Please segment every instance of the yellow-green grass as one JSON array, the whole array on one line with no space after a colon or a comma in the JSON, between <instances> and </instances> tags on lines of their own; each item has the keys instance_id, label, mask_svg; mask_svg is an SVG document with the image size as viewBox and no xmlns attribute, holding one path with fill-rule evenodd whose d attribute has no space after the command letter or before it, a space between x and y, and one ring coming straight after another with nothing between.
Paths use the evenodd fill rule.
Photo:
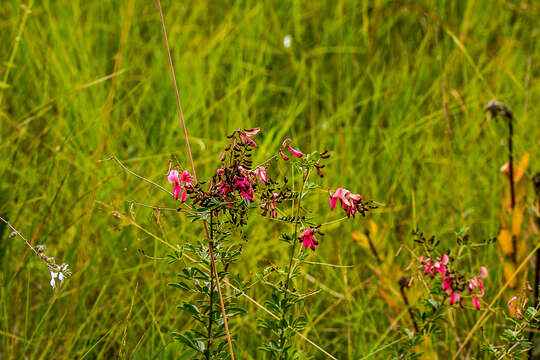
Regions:
<instances>
[{"instance_id":1,"label":"yellow-green grass","mask_svg":"<svg viewBox=\"0 0 540 360\"><path fill-rule=\"evenodd\" d=\"M303 268L317 283L302 279L296 286L301 289L331 288L308 299L303 310L311 325L305 335L338 358L359 359L400 336L388 329L396 315L377 291L382 287L402 306L396 281L409 263L408 251L398 248L411 245L410 232L416 225L427 234L437 234L446 248L455 246L454 232L469 226L471 238L478 241L498 235L501 192L506 180L498 169L507 159L504 124L487 121L482 107L493 97L508 104L515 113L515 155L532 152L527 176L540 167L536 150L539 144L538 111L540 52L538 47L540 4L534 1L276 1L249 1L236 2L162 1L185 116L199 178L213 175L227 134L238 127L261 127L255 161L263 160L291 136L302 151L330 149L331 155L322 189L343 186L387 205L369 216L380 228L375 244L385 263L379 268L369 250L356 244L350 233L363 230L367 220L360 218L330 226L310 261L348 266L352 268L307 265ZM49 254L72 265L73 275L56 295L50 287L46 267L26 251L22 241L3 232L0 244L0 356L4 359L108 359L112 358L161 359L179 358L184 348L172 340L171 333L191 325L189 318L175 307L185 299L183 293L166 285L175 279L180 267L163 261L170 249L148 235L148 231L173 244L202 239L203 231L180 213L162 213L158 224L151 209L135 208L135 220L147 233L121 222L110 209L129 215L129 200L174 207L174 201L158 189L129 175L108 158L114 154L133 170L166 187L167 160L174 154L188 168L188 164L155 2L138 0L98 1L27 1L3 0L0 9L0 213L36 244L47 244ZM283 265L288 248L276 238L282 229L255 214L246 230L249 236L241 261L231 271L246 279L270 264ZM247 315L230 320L238 359L265 358L257 349L267 334L258 329L256 319L263 313L243 297ZM454 352L481 314L468 309L453 315L458 325L451 337L433 339L425 351L446 354ZM505 281L494 245L470 257L469 267L489 266L486 299L494 296ZM323 191L309 201L321 223L342 216L328 211L328 196ZM503 317L487 321L483 335L495 340ZM262 304L270 292L263 285L252 287L248 295ZM299 337L296 345L310 358L325 357ZM292 39L289 49L282 44L286 34ZM469 350L482 359L477 343ZM402 325L412 326L404 315Z\"/></svg>"}]
</instances>

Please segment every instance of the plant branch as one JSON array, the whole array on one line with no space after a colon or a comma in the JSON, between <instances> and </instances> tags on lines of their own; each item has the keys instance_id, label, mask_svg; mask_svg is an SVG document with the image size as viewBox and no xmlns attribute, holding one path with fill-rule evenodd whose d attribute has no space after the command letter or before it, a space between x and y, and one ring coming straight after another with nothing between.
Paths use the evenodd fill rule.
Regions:
<instances>
[{"instance_id":1,"label":"plant branch","mask_svg":"<svg viewBox=\"0 0 540 360\"><path fill-rule=\"evenodd\" d=\"M189 138L184 118L179 95L170 49L168 41L164 18L161 6L160 0L156 0L159 11L161 26L167 54L168 58L169 67L173 83L179 114L179 118L183 129L186 146L194 180L197 181L197 178L189 141ZM216 276L216 283L220 300L221 309L231 358L231 360L235 359L229 330L219 281L219 278L215 264L212 246L212 240L209 235L206 222L204 222L204 227L207 238L209 242L208 247L211 259L211 271L213 271Z\"/></svg>"}]
</instances>

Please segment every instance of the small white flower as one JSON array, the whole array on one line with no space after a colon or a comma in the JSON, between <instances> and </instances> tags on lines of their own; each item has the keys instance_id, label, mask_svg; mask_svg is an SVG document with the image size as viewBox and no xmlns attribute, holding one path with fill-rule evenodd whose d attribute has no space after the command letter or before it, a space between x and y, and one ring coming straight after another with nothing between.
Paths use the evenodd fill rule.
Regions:
<instances>
[{"instance_id":1,"label":"small white flower","mask_svg":"<svg viewBox=\"0 0 540 360\"><path fill-rule=\"evenodd\" d=\"M68 264L62 264L61 266L57 266L55 267L59 270L48 270L50 271L51 279L50 283L53 289L57 289L56 279L60 280L60 285L62 285L65 278L70 276L71 274L69 270L68 269Z\"/></svg>"},{"instance_id":2,"label":"small white flower","mask_svg":"<svg viewBox=\"0 0 540 360\"><path fill-rule=\"evenodd\" d=\"M286 35L283 40L283 43L284 47L289 48L291 45L291 37L290 35Z\"/></svg>"},{"instance_id":3,"label":"small white flower","mask_svg":"<svg viewBox=\"0 0 540 360\"><path fill-rule=\"evenodd\" d=\"M56 284L55 280L58 276L58 273L54 272L51 269L50 271L51 279L50 283L53 289L56 289Z\"/></svg>"}]
</instances>

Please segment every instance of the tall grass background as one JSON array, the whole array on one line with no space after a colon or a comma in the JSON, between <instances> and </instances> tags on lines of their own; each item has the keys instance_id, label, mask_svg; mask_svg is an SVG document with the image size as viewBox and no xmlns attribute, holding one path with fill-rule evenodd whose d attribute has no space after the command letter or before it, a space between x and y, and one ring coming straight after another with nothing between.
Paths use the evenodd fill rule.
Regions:
<instances>
[{"instance_id":1,"label":"tall grass background","mask_svg":"<svg viewBox=\"0 0 540 360\"><path fill-rule=\"evenodd\" d=\"M454 232L466 226L475 241L497 236L501 196L505 179L498 169L507 160L504 123L488 122L482 108L492 97L509 104L515 115L515 155L531 151L529 173L540 168L537 152L540 134L538 126L540 3L533 1L250 1L162 1L185 116L199 178L209 177L215 170L225 135L240 127L262 127L255 163L275 151L285 137L293 137L301 150L328 149L332 154L322 189L343 186L387 205L370 217L380 228L373 240L384 262L379 266L368 249L357 244L351 232L362 232L367 226L365 218L331 226L310 261L353 267L306 265L302 288L324 289L306 301L307 336L338 358L360 359L390 340L392 321L398 318L407 327L408 317L393 312L378 290L382 287L403 310L397 281L409 263L407 251L398 248L411 245L410 231L417 226L427 234L436 234L448 248L454 244ZM173 154L187 169L189 164L181 131L155 2L136 0L100 1L2 1L0 8L0 213L36 244L47 244L49 254L72 265L73 276L57 294L50 290L48 272L5 227L0 226L0 357L4 359L106 359L120 357L139 359L181 359L182 346L172 341L171 332L185 327L188 317L176 308L185 294L168 286L180 269L161 260L171 251L148 233L174 244L203 238L201 228L179 213L162 213L158 220L150 209L134 207L136 227L114 216L113 210L129 216L131 200L154 205L174 206L174 201L154 187L135 178L106 158L115 155L133 170L165 186L168 160ZM257 269L280 263L288 248L277 239L280 228L261 219L250 224L243 256L233 271L253 278ZM238 359L263 358L256 350L264 334L257 328L258 308L243 298L248 314L231 320ZM488 265L487 298L494 295L505 281L494 245L470 260L473 265ZM462 339L480 314L471 311L459 316L457 334ZM440 339L427 350L441 354L456 352L456 342ZM311 203L319 213L328 213L328 196L323 192ZM495 338L499 327L494 318L477 337ZM263 286L254 286L248 295L263 304L268 293ZM300 338L297 345L313 358L324 357ZM291 47L283 46L286 35L291 37Z\"/></svg>"}]
</instances>

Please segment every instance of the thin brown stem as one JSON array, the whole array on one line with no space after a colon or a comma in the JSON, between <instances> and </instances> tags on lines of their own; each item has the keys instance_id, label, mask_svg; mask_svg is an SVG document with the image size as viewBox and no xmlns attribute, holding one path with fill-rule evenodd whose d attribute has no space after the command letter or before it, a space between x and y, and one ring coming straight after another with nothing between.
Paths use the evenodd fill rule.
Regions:
<instances>
[{"instance_id":1,"label":"thin brown stem","mask_svg":"<svg viewBox=\"0 0 540 360\"><path fill-rule=\"evenodd\" d=\"M179 114L179 118L182 125L187 150L193 176L196 181L196 173L190 146L189 142L189 138L184 118L180 100L179 92L176 80L168 39L165 24L164 18L161 6L160 0L157 0L157 4L159 9L160 18L163 35L167 53L169 66L174 88Z\"/></svg>"},{"instance_id":2,"label":"thin brown stem","mask_svg":"<svg viewBox=\"0 0 540 360\"><path fill-rule=\"evenodd\" d=\"M182 125L187 150L192 172L193 177L196 183L197 178L194 164L190 146L188 133L183 114L173 64L168 41L165 23L160 0L156 0L158 6L163 36L167 53L169 66L175 92L179 114L179 118ZM235 359L232 346L232 343L228 326L221 290L219 278L216 267L214 258L212 242L213 241L209 235L206 222L204 222L204 227L207 238L209 242L208 245L209 252L211 259L211 271L213 271L216 277L216 284L220 301L221 311L223 316L224 326L228 343L231 359Z\"/></svg>"},{"instance_id":3,"label":"thin brown stem","mask_svg":"<svg viewBox=\"0 0 540 360\"><path fill-rule=\"evenodd\" d=\"M369 231L366 230L365 234L368 241L369 247L370 245L370 250L371 250L379 265L382 263L381 259L370 237L370 235Z\"/></svg>"},{"instance_id":4,"label":"thin brown stem","mask_svg":"<svg viewBox=\"0 0 540 360\"><path fill-rule=\"evenodd\" d=\"M515 197L515 187L514 172L513 149L513 118L508 114L506 115L508 122L509 131L508 142L509 169L509 177L511 197L511 206L512 216L515 209L516 202ZM516 235L512 234L512 243L514 251L512 255L514 263L517 263L517 239Z\"/></svg>"},{"instance_id":5,"label":"thin brown stem","mask_svg":"<svg viewBox=\"0 0 540 360\"><path fill-rule=\"evenodd\" d=\"M406 306L410 317L416 332L416 333L420 332L412 309L410 306L405 290L407 282L407 279L403 277L404 278L401 278L399 282L400 284L400 292L404 302Z\"/></svg>"}]
</instances>

